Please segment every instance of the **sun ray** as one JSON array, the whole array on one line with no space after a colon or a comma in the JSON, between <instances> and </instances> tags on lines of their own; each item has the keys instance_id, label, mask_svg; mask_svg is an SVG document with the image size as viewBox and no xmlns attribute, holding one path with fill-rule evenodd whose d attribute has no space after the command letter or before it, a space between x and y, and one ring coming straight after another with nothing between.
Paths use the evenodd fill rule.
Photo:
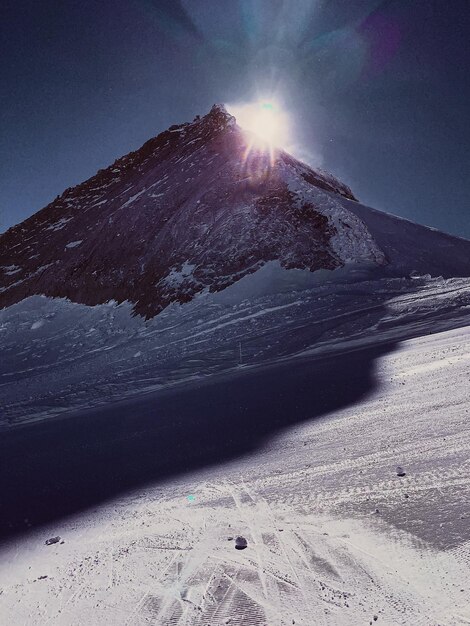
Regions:
<instances>
[{"instance_id":1,"label":"sun ray","mask_svg":"<svg viewBox=\"0 0 470 626\"><path fill-rule=\"evenodd\" d=\"M264 151L269 151L273 157L275 148L284 148L288 143L288 121L287 116L276 102L269 100L260 100L260 101L248 103L231 105L226 105L228 110L236 119L239 126L249 134L249 144L247 148L247 156L252 150L257 149Z\"/></svg>"}]
</instances>

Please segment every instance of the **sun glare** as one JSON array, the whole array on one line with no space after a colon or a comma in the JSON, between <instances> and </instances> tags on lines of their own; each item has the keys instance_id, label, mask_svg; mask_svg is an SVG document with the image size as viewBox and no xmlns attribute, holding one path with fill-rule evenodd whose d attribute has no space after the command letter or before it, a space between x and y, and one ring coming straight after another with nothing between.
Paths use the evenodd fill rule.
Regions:
<instances>
[{"instance_id":1,"label":"sun glare","mask_svg":"<svg viewBox=\"0 0 470 626\"><path fill-rule=\"evenodd\" d=\"M253 139L257 139L256 143L267 144L272 149L273 147L282 148L286 147L288 140L288 129L287 116L276 103L268 100L261 100L263 101L238 105L228 105L227 109L236 119L239 126L253 135Z\"/></svg>"}]
</instances>

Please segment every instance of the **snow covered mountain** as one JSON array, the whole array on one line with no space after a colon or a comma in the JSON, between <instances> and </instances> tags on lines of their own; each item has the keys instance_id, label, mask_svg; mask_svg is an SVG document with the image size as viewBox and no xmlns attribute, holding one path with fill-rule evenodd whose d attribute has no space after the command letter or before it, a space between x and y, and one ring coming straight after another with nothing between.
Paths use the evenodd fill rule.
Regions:
<instances>
[{"instance_id":1,"label":"snow covered mountain","mask_svg":"<svg viewBox=\"0 0 470 626\"><path fill-rule=\"evenodd\" d=\"M215 105L206 116L169 129L78 186L68 189L42 210L0 236L0 307L8 306L34 294L68 298L74 302L93 305L113 300L133 302L135 311L150 318L172 302L186 302L202 290L219 291L271 261L278 261L282 267L313 270L338 268L351 263L365 265L404 275L413 270L438 275L464 276L470 274L470 243L358 205L350 189L331 175L312 169L281 150L249 149L250 139L222 105Z\"/></svg>"}]
</instances>

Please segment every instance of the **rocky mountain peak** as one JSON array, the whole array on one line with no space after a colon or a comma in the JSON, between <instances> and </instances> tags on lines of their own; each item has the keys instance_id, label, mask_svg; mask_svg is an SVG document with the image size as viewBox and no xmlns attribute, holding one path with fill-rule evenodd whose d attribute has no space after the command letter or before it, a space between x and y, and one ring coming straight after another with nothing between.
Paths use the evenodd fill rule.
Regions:
<instances>
[{"instance_id":1,"label":"rocky mountain peak","mask_svg":"<svg viewBox=\"0 0 470 626\"><path fill-rule=\"evenodd\" d=\"M227 125L232 125L236 122L235 117L229 114L224 104L219 103L213 105L209 112L205 117L210 118L216 120L220 123L224 123Z\"/></svg>"},{"instance_id":2,"label":"rocky mountain peak","mask_svg":"<svg viewBox=\"0 0 470 626\"><path fill-rule=\"evenodd\" d=\"M214 105L206 115L191 122L173 126L76 187L68 189L45 208L0 236L0 307L10 305L34 294L68 298L72 301L92 305L114 300L132 302L137 313L151 318L172 302L186 302L203 290L220 291L270 261L278 261L283 267L311 270L334 269L350 263L367 263L380 267L387 263L387 256L355 209L354 196L348 187L328 173L312 168L279 150L270 155L255 151L247 157L249 141L223 105Z\"/></svg>"},{"instance_id":3,"label":"rocky mountain peak","mask_svg":"<svg viewBox=\"0 0 470 626\"><path fill-rule=\"evenodd\" d=\"M349 189L330 175L313 170L282 151L275 151L274 157L256 151L247 158L248 139L222 104L215 104L207 114L190 122L172 126L83 183L67 190L41 211L5 233L0 239L0 305L9 305L29 295L40 293L92 305L111 300L133 302L137 312L150 318L172 302L184 302L203 290L220 290L273 259L285 266L309 269L333 269L355 258L381 263L383 256L360 221L329 199L322 209L317 194L324 190L353 198Z\"/></svg>"}]
</instances>

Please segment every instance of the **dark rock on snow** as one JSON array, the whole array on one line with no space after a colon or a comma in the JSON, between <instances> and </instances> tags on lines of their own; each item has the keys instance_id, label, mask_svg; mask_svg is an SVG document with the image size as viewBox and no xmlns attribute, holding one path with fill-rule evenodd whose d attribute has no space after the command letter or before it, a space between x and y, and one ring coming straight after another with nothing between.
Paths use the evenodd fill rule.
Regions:
<instances>
[{"instance_id":1,"label":"dark rock on snow","mask_svg":"<svg viewBox=\"0 0 470 626\"><path fill-rule=\"evenodd\" d=\"M247 548L248 543L247 541L244 537L240 536L238 536L235 541L235 548L238 550L242 550L246 548Z\"/></svg>"},{"instance_id":2,"label":"dark rock on snow","mask_svg":"<svg viewBox=\"0 0 470 626\"><path fill-rule=\"evenodd\" d=\"M52 545L60 542L61 539L60 536L56 536L48 539L45 541L45 545Z\"/></svg>"}]
</instances>

